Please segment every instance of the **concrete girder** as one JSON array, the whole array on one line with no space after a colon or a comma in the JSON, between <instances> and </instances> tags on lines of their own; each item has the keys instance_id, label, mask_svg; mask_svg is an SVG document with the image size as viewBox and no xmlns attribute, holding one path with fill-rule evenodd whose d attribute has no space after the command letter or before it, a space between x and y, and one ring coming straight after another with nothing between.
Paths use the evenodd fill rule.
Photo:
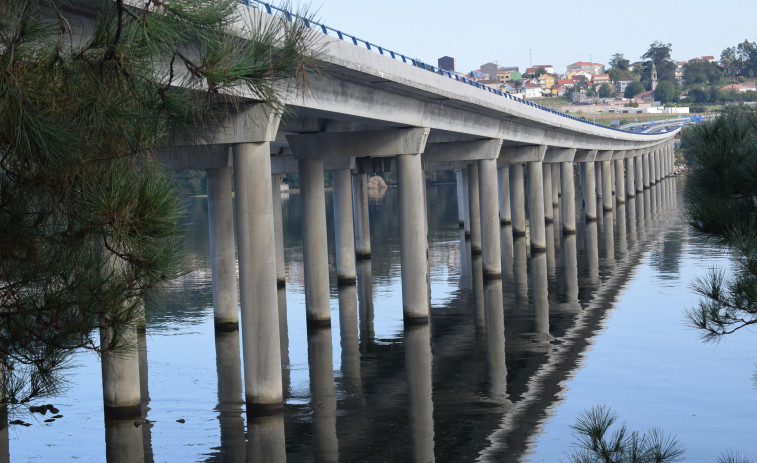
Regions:
<instances>
[{"instance_id":1,"label":"concrete girder","mask_svg":"<svg viewBox=\"0 0 757 463\"><path fill-rule=\"evenodd\" d=\"M422 159L423 163L432 162L472 161L484 159L498 159L503 140L499 139L492 139L490 140L482 140L462 141L443 143L427 143L422 155Z\"/></svg>"},{"instance_id":2,"label":"concrete girder","mask_svg":"<svg viewBox=\"0 0 757 463\"><path fill-rule=\"evenodd\" d=\"M575 158L577 150L574 148L547 148L546 153L543 160L543 163L552 163L573 162Z\"/></svg>"},{"instance_id":3,"label":"concrete girder","mask_svg":"<svg viewBox=\"0 0 757 463\"><path fill-rule=\"evenodd\" d=\"M597 150L593 150L577 149L574 158L574 162L594 162L598 151Z\"/></svg>"},{"instance_id":4,"label":"concrete girder","mask_svg":"<svg viewBox=\"0 0 757 463\"><path fill-rule=\"evenodd\" d=\"M295 158L339 158L362 157L384 157L407 154L414 154L423 153L430 129L426 128L402 128L351 132L323 132L315 134L292 135L286 136Z\"/></svg>"},{"instance_id":5,"label":"concrete girder","mask_svg":"<svg viewBox=\"0 0 757 463\"><path fill-rule=\"evenodd\" d=\"M594 160L597 161L611 161L613 158L614 151L612 150L602 150L598 151Z\"/></svg>"},{"instance_id":6,"label":"concrete girder","mask_svg":"<svg viewBox=\"0 0 757 463\"><path fill-rule=\"evenodd\" d=\"M498 161L498 166L504 166L508 164L534 162L542 162L545 156L547 148L545 145L525 145L523 146L510 146L502 148L500 154Z\"/></svg>"},{"instance_id":7,"label":"concrete girder","mask_svg":"<svg viewBox=\"0 0 757 463\"><path fill-rule=\"evenodd\" d=\"M624 159L626 154L626 151L628 150L617 150L613 152L612 159L613 160L615 161Z\"/></svg>"}]
</instances>

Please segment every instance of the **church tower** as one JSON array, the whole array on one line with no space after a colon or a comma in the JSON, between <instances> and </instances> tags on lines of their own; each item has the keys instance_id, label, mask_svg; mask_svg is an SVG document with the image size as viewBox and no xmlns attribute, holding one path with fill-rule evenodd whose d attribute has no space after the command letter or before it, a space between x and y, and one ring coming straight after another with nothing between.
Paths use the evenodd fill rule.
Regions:
<instances>
[{"instance_id":1,"label":"church tower","mask_svg":"<svg viewBox=\"0 0 757 463\"><path fill-rule=\"evenodd\" d=\"M656 88L658 83L657 76L656 68L654 62L655 61L652 61L651 80L651 89L653 92Z\"/></svg>"}]
</instances>

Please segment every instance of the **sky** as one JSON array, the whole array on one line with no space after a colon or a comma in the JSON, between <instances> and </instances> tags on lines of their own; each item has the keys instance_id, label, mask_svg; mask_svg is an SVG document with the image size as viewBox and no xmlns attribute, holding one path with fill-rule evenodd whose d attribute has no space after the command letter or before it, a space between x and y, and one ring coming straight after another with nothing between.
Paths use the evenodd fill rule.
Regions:
<instances>
[{"instance_id":1,"label":"sky","mask_svg":"<svg viewBox=\"0 0 757 463\"><path fill-rule=\"evenodd\" d=\"M672 44L672 58L676 61L686 61L692 58L711 55L718 59L723 49L748 40L757 42L757 0L733 0L721 3L701 0L635 0L631 2L603 2L579 0L505 1L481 0L385 0L378 2L359 0L311 0L308 9L319 22L392 50L436 65L438 58L446 55L456 58L456 70L464 72L479 68L484 63L495 62L503 66L519 66L522 73L531 65L553 65L558 73L564 73L567 65L579 61L591 61L607 65L613 54L620 53L632 62L639 60L653 41Z\"/></svg>"}]
</instances>

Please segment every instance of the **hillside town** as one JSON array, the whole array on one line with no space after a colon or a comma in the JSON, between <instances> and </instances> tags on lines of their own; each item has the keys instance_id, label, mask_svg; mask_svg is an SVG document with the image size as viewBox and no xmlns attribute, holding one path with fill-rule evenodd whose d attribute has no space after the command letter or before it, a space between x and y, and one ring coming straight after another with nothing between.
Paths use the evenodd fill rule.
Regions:
<instances>
[{"instance_id":1,"label":"hillside town","mask_svg":"<svg viewBox=\"0 0 757 463\"><path fill-rule=\"evenodd\" d=\"M694 112L704 112L703 105L723 103L757 101L757 88L754 77L757 70L757 44L747 41L724 50L719 60L711 55L692 58L687 61L672 61L671 56L671 45L654 41L641 61L631 62L621 54L615 54L608 65L596 62L576 61L559 70L552 64L536 64L521 71L518 66L505 66L492 62L483 64L477 69L462 74L455 67L455 58L447 56L438 59L438 68L458 73L474 81L529 100L539 99L540 103L560 106L563 111L588 113L673 114L686 114L693 108Z\"/></svg>"}]
</instances>

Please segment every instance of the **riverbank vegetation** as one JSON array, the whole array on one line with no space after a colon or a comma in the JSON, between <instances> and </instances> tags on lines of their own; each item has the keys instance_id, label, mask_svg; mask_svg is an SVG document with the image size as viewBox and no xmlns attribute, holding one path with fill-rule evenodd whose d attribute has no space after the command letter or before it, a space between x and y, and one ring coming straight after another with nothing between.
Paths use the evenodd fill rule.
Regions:
<instances>
[{"instance_id":1,"label":"riverbank vegetation","mask_svg":"<svg viewBox=\"0 0 757 463\"><path fill-rule=\"evenodd\" d=\"M120 0L99 3L96 11L83 1L80 13L93 15L91 36L82 36L81 16L74 15L68 3L0 0L0 237L0 359L4 376L0 404L14 407L58 391L62 370L73 352L81 348L101 352L97 329L113 333L107 349L127 348L121 336L135 324L143 312L143 299L186 270L178 243L180 209L175 189L149 152L176 132L191 141L224 122L231 109L243 104L242 93L257 95L275 112L284 108L273 87L282 79L302 85L312 61L310 29L304 19L267 23L238 15L250 13L235 0L196 0L184 2L147 2L136 8ZM231 27L238 27L241 19L249 19L244 40Z\"/></svg>"}]
</instances>

